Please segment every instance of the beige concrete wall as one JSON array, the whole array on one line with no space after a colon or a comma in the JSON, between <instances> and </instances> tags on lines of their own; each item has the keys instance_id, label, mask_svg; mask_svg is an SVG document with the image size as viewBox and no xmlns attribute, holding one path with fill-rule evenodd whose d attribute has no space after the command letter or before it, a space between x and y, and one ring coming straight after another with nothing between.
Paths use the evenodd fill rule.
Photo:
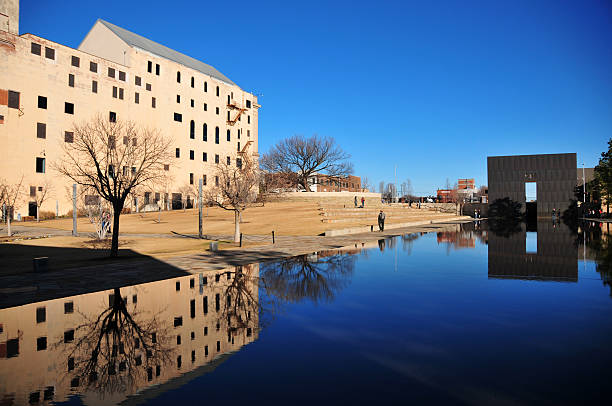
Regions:
<instances>
[{"instance_id":1,"label":"beige concrete wall","mask_svg":"<svg viewBox=\"0 0 612 406\"><path fill-rule=\"evenodd\" d=\"M17 35L19 34L19 0L0 0L0 14L2 25L0 26L0 30L7 31L12 34Z\"/></svg>"},{"instance_id":2,"label":"beige concrete wall","mask_svg":"<svg viewBox=\"0 0 612 406\"><path fill-rule=\"evenodd\" d=\"M237 351L243 346L258 339L258 312L252 313L254 327L250 332L245 329L236 330L228 340L227 320L215 308L215 295L220 294L222 308L225 303L226 290L235 278L236 267L221 270L204 272L208 283L200 290L199 275L189 275L177 278L121 288L120 293L126 299L128 312L139 325L143 326L156 319L158 340L167 339L171 346L168 362L161 365L161 374L148 381L145 373L137 376L133 387L121 393L99 398L102 394L84 388L85 377L77 376L67 368L68 357L87 357L89 354L79 352L82 347L76 345L86 330L77 328L95 319L109 307L109 295L113 294L113 290L103 291L41 302L0 310L0 347L12 339L19 339L19 355L10 358L0 357L0 399L13 399L13 405L28 405L30 394L38 392L42 402L44 389L53 387L53 401L65 401L71 395L82 392L85 404L115 404L150 385L162 385L171 379L209 363L224 354ZM257 278L259 274L258 264L242 268L249 277L248 287L253 297L258 297ZM64 331L75 330L73 343L63 343ZM44 322L37 323L36 313L38 308L45 308L46 318ZM47 337L47 349L37 350L38 337ZM195 318L190 317L190 300L195 300L196 307ZM68 314L64 313L64 305L69 302L73 303L74 311ZM208 296L208 314L203 314L203 299ZM182 317L182 326L174 327L174 317ZM71 381L75 378L80 378L77 387L71 387ZM181 345L176 342L177 335L181 335ZM181 355L181 367L177 363L177 357ZM180 283L180 291L176 289L176 282ZM190 356L195 350L195 362ZM193 278L194 288L189 286ZM208 345L208 357L204 354ZM216 274L220 276L219 282L215 278ZM204 327L209 328L204 336ZM217 352L217 341L221 348Z\"/></svg>"},{"instance_id":3,"label":"beige concrete wall","mask_svg":"<svg viewBox=\"0 0 612 406\"><path fill-rule=\"evenodd\" d=\"M40 210L55 211L57 200L60 216L73 208L67 192L71 183L54 172L52 165L60 155L65 131L69 131L74 123L89 119L98 113L107 118L110 111L116 112L119 119L133 120L141 125L159 129L164 135L173 138L173 148L180 148L180 158L174 158L169 166L174 182L169 191L177 194L181 187L189 184L189 174L194 173L194 185L202 175L207 175L207 186L214 184L215 154L219 155L221 162L236 154L239 141L241 150L248 141L252 141L249 150L257 160L258 142L258 113L256 96L221 81L168 60L134 49L129 49L127 56L128 66L58 44L30 34L15 36L6 33L14 43L14 47L0 47L0 89L20 91L20 109L11 109L0 105L0 115L4 115L4 124L0 124L0 177L14 183L24 176L23 201L15 208L15 214L28 215L29 186L42 186L47 179L53 186L51 196ZM227 95L244 105L249 99L253 104L233 127L227 124ZM35 173L36 157L46 157L46 174ZM46 123L46 139L36 138L37 122ZM147 72L147 61L161 65L161 75ZM112 87L124 88L124 99L112 98ZM32 42L42 45L42 56L35 55L30 52ZM45 46L55 49L55 60L45 59ZM38 95L47 97L47 109L37 108ZM64 102L74 103L75 115L65 114ZM190 139L190 120L195 120L195 139ZM71 56L80 57L80 67L71 66ZM68 87L68 74L75 75L75 87ZM205 122L208 129L208 141L203 141L202 129ZM98 64L97 72L90 72L90 61ZM116 69L115 78L108 77L108 67ZM182 122L174 121L174 112L182 114ZM215 144L215 127L219 127L219 144ZM127 73L125 82L118 79L119 71ZM176 71L181 71L183 81L176 83ZM92 83L98 81L98 93L92 93ZM135 84L135 76L141 77L141 86ZM135 104L135 93L139 93L140 104ZM228 128L231 133L231 141L225 140ZM208 153L208 161L203 163L203 152ZM190 87L191 77L194 77L195 87ZM156 98L156 108L152 108L152 98ZM190 150L194 150L194 160L190 160ZM179 104L176 99L177 94L182 97ZM215 96L217 85L221 94ZM150 91L146 90L147 83L152 87ZM207 81L207 92L202 88ZM242 136L238 140L238 128ZM164 193L162 186L157 192Z\"/></svg>"},{"instance_id":4,"label":"beige concrete wall","mask_svg":"<svg viewBox=\"0 0 612 406\"><path fill-rule=\"evenodd\" d=\"M357 196L359 206L361 203L361 197L364 197L366 206L375 206L377 207L381 205L381 197L380 193L360 192L352 192L343 191L339 192L294 192L272 193L268 195L269 200L278 201L293 201L316 202L321 204L338 205L346 205L346 207L354 207L354 197Z\"/></svg>"}]
</instances>

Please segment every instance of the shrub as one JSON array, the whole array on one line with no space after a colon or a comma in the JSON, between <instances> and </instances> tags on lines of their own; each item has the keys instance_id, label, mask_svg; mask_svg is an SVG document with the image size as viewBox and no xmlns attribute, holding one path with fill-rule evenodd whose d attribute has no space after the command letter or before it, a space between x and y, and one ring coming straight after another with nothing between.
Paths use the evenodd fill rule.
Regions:
<instances>
[{"instance_id":1,"label":"shrub","mask_svg":"<svg viewBox=\"0 0 612 406\"><path fill-rule=\"evenodd\" d=\"M55 219L55 212L51 211L39 211L39 220L46 220Z\"/></svg>"}]
</instances>

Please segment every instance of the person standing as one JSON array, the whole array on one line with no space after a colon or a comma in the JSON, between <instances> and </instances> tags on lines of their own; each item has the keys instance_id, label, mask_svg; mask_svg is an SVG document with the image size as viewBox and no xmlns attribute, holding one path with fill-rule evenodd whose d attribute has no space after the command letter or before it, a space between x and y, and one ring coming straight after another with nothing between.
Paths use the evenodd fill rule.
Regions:
<instances>
[{"instance_id":1,"label":"person standing","mask_svg":"<svg viewBox=\"0 0 612 406\"><path fill-rule=\"evenodd\" d=\"M354 207L357 208L358 204L358 199L356 195L354 198Z\"/></svg>"},{"instance_id":2,"label":"person standing","mask_svg":"<svg viewBox=\"0 0 612 406\"><path fill-rule=\"evenodd\" d=\"M381 209L379 214L378 217L378 223L379 229L380 231L384 231L384 224L386 216L385 215L382 209Z\"/></svg>"},{"instance_id":3,"label":"person standing","mask_svg":"<svg viewBox=\"0 0 612 406\"><path fill-rule=\"evenodd\" d=\"M361 202L361 207L363 208L365 204L365 199L362 195Z\"/></svg>"}]
</instances>

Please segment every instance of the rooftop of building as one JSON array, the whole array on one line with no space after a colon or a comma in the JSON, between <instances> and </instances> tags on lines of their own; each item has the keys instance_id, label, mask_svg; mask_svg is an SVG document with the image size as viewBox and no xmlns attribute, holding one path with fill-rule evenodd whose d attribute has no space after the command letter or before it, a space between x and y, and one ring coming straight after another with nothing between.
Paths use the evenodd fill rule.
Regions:
<instances>
[{"instance_id":1,"label":"rooftop of building","mask_svg":"<svg viewBox=\"0 0 612 406\"><path fill-rule=\"evenodd\" d=\"M101 23L131 47L145 51L155 55L175 62L215 78L231 85L237 85L215 68L205 63L155 42L149 39L139 35L101 19L97 19L96 24Z\"/></svg>"}]
</instances>

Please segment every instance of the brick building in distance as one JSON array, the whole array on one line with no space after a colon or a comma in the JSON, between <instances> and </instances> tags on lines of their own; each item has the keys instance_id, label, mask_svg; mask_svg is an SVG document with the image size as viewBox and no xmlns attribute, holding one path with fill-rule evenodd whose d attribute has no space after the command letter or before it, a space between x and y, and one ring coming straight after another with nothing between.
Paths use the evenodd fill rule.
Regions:
<instances>
[{"instance_id":1,"label":"brick building in distance","mask_svg":"<svg viewBox=\"0 0 612 406\"><path fill-rule=\"evenodd\" d=\"M181 191L203 179L205 188L215 184L216 163L236 165L239 154L248 154L258 161L258 104L256 96L243 90L214 67L105 21L98 19L76 50L29 33L19 35L19 0L2 0L0 8L0 177L15 185L23 175L23 200L14 210L15 215L35 215L35 197L45 183L51 185L49 200L40 209L66 214L73 206L66 190L72 183L53 171L52 166L62 155L62 144L73 141L73 124L88 121L98 115L109 120L130 120L140 126L155 129L173 140L172 149L174 156L168 167L173 183L139 197L138 204L157 203L162 207L183 199ZM136 203L133 199L125 206L133 208Z\"/></svg>"}]
</instances>

